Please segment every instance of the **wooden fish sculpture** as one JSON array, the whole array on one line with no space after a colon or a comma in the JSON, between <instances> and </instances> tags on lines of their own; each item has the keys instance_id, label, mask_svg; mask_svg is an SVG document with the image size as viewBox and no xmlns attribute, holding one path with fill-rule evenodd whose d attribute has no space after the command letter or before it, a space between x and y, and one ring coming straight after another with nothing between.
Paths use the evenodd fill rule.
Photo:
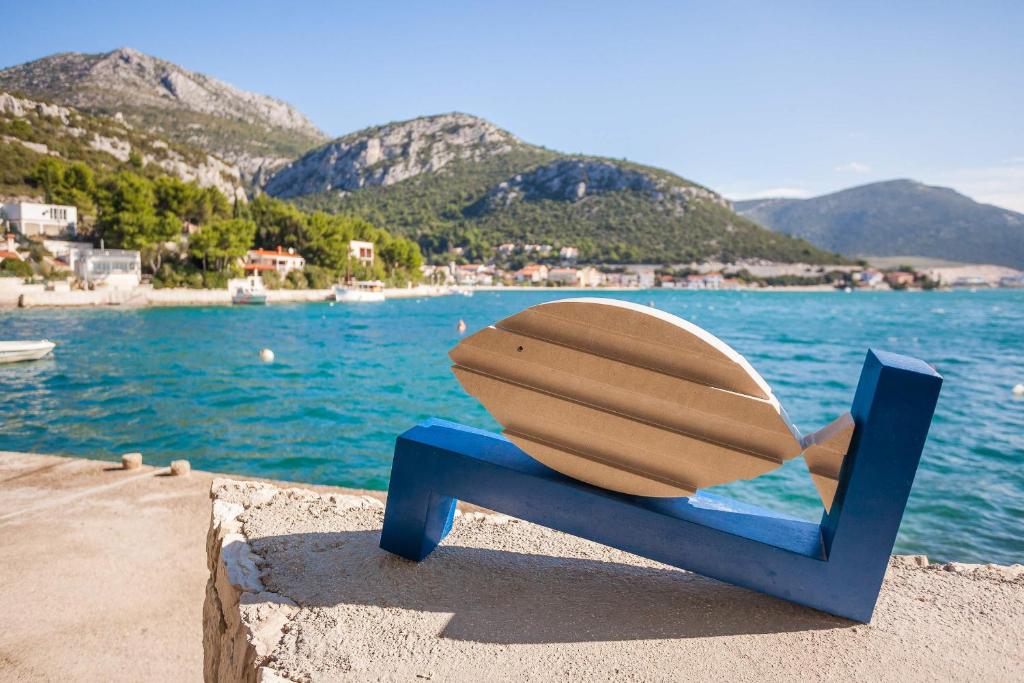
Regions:
<instances>
[{"instance_id":1,"label":"wooden fish sculpture","mask_svg":"<svg viewBox=\"0 0 1024 683\"><path fill-rule=\"evenodd\" d=\"M831 507L841 466L855 427L851 415L845 414L820 431L802 438L761 376L732 348L706 331L682 318L645 306L611 299L577 298L535 305L469 336L450 351L452 369L466 391L478 399L503 427L506 436L533 458L566 475L609 490L644 496L692 496L698 489L759 476L803 453L826 510Z\"/></svg>"}]
</instances>

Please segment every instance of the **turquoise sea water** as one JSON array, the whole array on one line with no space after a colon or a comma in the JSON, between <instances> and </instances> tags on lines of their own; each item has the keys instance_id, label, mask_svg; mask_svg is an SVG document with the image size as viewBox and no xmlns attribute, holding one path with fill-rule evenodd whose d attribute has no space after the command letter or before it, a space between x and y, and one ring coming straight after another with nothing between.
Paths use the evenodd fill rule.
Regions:
<instances>
[{"instance_id":1,"label":"turquoise sea water","mask_svg":"<svg viewBox=\"0 0 1024 683\"><path fill-rule=\"evenodd\" d=\"M490 293L359 306L317 304L128 310L9 310L0 312L0 339L48 338L59 343L53 359L0 367L0 449L117 459L124 452L142 450L148 463L163 464L184 456L200 469L354 487L386 489L394 436L427 416L437 416L495 430L497 425L476 401L463 393L448 368L447 350L459 340L456 322L463 317L471 332L534 303L560 297L555 291ZM1024 381L1024 291L926 293L652 292L613 295L656 306L702 325L742 352L768 381L801 431L812 431L848 409L867 346L919 356L935 366L946 379L896 551L927 554L937 560L1024 562L1024 400L1011 395L1013 385ZM821 507L801 459L765 477L720 488L730 495L817 521ZM260 347L273 348L278 359L270 366L257 361Z\"/></svg>"}]
</instances>

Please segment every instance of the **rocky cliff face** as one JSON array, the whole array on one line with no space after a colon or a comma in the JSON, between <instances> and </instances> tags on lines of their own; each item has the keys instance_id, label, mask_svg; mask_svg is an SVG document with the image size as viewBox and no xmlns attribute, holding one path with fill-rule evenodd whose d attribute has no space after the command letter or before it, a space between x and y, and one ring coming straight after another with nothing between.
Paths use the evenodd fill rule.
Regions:
<instances>
[{"instance_id":1,"label":"rocky cliff face","mask_svg":"<svg viewBox=\"0 0 1024 683\"><path fill-rule=\"evenodd\" d=\"M705 258L761 258L786 261L834 262L835 258L799 241L771 233L737 216L718 194L669 172L621 160L564 154L529 144L486 121L466 114L450 113L370 128L341 138L312 151L278 171L263 187L269 194L291 199L306 209L351 212L366 216L397 234L415 238L427 254L443 254L456 247L470 259L489 259L498 245L509 242L577 246L585 260L611 262L685 262Z\"/></svg>"},{"instance_id":2,"label":"rocky cliff face","mask_svg":"<svg viewBox=\"0 0 1024 683\"><path fill-rule=\"evenodd\" d=\"M104 54L62 53L0 71L0 89L43 98L91 112L109 114L122 113L131 124L159 133L168 138L199 146L239 166L246 174L251 175L263 168L278 166L326 140L326 136L294 107L278 99L241 90L211 77L186 70L176 65L129 48L123 48Z\"/></svg>"},{"instance_id":3,"label":"rocky cliff face","mask_svg":"<svg viewBox=\"0 0 1024 683\"><path fill-rule=\"evenodd\" d=\"M119 162L128 162L134 152L142 166L153 165L186 181L195 181L203 187L215 187L229 197L245 198L239 169L201 150L169 144L165 141L133 129L123 120L85 115L73 108L27 99L0 92L0 123L8 133L0 135L1 142L22 147L38 154L51 156L70 161L85 161L91 165L104 167L92 153L99 153Z\"/></svg>"},{"instance_id":4,"label":"rocky cliff face","mask_svg":"<svg viewBox=\"0 0 1024 683\"><path fill-rule=\"evenodd\" d=\"M457 113L451 113L405 121L363 130L338 139L306 155L278 171L265 186L269 194L281 197L293 197L332 191L349 192L371 186L389 186L421 174L438 172L454 160L477 160L507 152L523 144L511 134L478 117Z\"/></svg>"},{"instance_id":5,"label":"rocky cliff face","mask_svg":"<svg viewBox=\"0 0 1024 683\"><path fill-rule=\"evenodd\" d=\"M560 201L577 202L589 197L615 192L628 191L642 194L655 202L673 205L681 211L690 200L697 198L726 206L725 200L715 193L677 178L669 179L648 171L634 169L609 160L578 158L567 158L542 165L526 173L519 174L495 187L484 199L489 210L507 207L518 201L534 201L546 199Z\"/></svg>"}]
</instances>

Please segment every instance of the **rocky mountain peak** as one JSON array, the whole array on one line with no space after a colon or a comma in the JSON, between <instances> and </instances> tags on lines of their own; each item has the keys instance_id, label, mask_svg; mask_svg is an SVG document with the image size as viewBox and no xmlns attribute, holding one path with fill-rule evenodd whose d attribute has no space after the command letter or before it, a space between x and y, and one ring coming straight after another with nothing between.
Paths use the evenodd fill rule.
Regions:
<instances>
[{"instance_id":1,"label":"rocky mountain peak","mask_svg":"<svg viewBox=\"0 0 1024 683\"><path fill-rule=\"evenodd\" d=\"M454 160L478 160L510 151L524 144L512 134L481 118L463 113L453 112L408 120L365 129L337 139L309 153L278 171L266 185L267 192L276 196L291 197L330 191L348 192L371 186L388 186L424 173L438 172Z\"/></svg>"},{"instance_id":2,"label":"rocky mountain peak","mask_svg":"<svg viewBox=\"0 0 1024 683\"><path fill-rule=\"evenodd\" d=\"M237 164L249 175L268 165L279 165L328 138L303 114L282 100L242 90L216 79L127 47L101 54L61 53L0 71L0 89L45 99L93 113L110 114L120 112L133 124L186 143L199 146Z\"/></svg>"}]
</instances>

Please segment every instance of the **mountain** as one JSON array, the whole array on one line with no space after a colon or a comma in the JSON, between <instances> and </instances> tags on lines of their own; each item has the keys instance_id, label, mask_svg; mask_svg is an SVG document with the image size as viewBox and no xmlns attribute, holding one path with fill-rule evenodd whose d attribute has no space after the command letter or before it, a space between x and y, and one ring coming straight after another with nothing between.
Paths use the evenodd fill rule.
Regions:
<instances>
[{"instance_id":1,"label":"mountain","mask_svg":"<svg viewBox=\"0 0 1024 683\"><path fill-rule=\"evenodd\" d=\"M249 177L258 177L325 141L328 137L292 106L280 100L242 90L205 75L186 70L176 65L128 47L101 54L61 53L0 71L0 90L71 106L90 113L123 116L128 123L171 140L202 148L236 165Z\"/></svg>"},{"instance_id":2,"label":"mountain","mask_svg":"<svg viewBox=\"0 0 1024 683\"><path fill-rule=\"evenodd\" d=\"M925 256L972 263L989 263L1024 269L1024 214L977 202L951 189L926 185L912 180L902 179L869 184L809 199L765 199L734 202L733 206L741 215L779 232L803 238L822 248L850 255L889 256Z\"/></svg>"},{"instance_id":3,"label":"mountain","mask_svg":"<svg viewBox=\"0 0 1024 683\"><path fill-rule=\"evenodd\" d=\"M425 252L436 254L461 246L472 259L490 256L498 245L508 242L577 246L584 258L614 262L682 262L710 258L730 260L744 258L835 263L839 259L800 240L768 231L735 214L722 196L669 172L620 160L560 153L526 143L488 121L464 113L448 113L368 128L327 143L280 169L263 187L268 194L290 199L304 208L358 213L397 234L416 238Z\"/></svg>"},{"instance_id":4,"label":"mountain","mask_svg":"<svg viewBox=\"0 0 1024 683\"><path fill-rule=\"evenodd\" d=\"M0 194L7 196L35 196L39 189L28 186L26 180L41 159L52 157L70 162L84 162L95 171L105 172L123 169L155 175L166 174L207 187L215 187L230 198L245 196L239 169L196 147L164 140L133 128L123 121L112 117L88 115L73 108L19 97L0 92Z\"/></svg>"}]
</instances>

